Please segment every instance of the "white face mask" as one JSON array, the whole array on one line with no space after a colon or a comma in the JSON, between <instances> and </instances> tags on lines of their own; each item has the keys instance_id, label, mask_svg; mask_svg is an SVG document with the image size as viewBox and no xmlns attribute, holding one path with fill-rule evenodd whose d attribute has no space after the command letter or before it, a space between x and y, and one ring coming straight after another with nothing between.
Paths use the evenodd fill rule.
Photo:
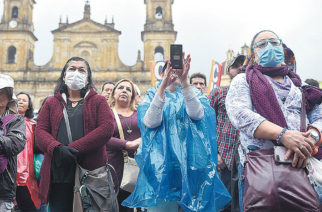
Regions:
<instances>
[{"instance_id":1,"label":"white face mask","mask_svg":"<svg viewBox=\"0 0 322 212\"><path fill-rule=\"evenodd\" d=\"M65 77L65 84L72 90L79 90L85 87L85 84L87 76L86 75L79 72L80 71L76 71L70 72L72 71L67 71Z\"/></svg>"}]
</instances>

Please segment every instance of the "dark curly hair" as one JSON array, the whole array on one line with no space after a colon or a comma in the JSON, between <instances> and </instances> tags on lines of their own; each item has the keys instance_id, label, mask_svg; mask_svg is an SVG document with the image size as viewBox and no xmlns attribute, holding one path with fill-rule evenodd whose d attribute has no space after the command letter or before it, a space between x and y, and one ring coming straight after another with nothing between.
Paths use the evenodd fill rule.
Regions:
<instances>
[{"instance_id":1,"label":"dark curly hair","mask_svg":"<svg viewBox=\"0 0 322 212\"><path fill-rule=\"evenodd\" d=\"M54 91L55 95L57 92L65 93L68 96L67 86L64 81L63 79L70 62L73 61L83 61L86 65L88 72L88 84L82 89L81 90L81 96L84 97L86 93L90 88L94 88L95 89L92 78L92 72L90 68L89 64L85 59L78 57L71 57L66 63L64 67L58 80L57 81L56 86Z\"/></svg>"},{"instance_id":2,"label":"dark curly hair","mask_svg":"<svg viewBox=\"0 0 322 212\"><path fill-rule=\"evenodd\" d=\"M23 94L27 96L28 98L28 108L25 113L25 117L30 118L28 119L32 119L34 116L34 111L33 104L31 100L31 98L29 94L24 92L20 92L16 95L18 99L19 94L20 95Z\"/></svg>"}]
</instances>

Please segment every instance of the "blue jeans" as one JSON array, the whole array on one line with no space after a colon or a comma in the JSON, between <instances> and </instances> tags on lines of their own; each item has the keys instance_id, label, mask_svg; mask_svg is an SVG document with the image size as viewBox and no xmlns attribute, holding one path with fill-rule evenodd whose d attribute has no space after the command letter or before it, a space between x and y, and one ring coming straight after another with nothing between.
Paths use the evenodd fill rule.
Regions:
<instances>
[{"instance_id":1,"label":"blue jeans","mask_svg":"<svg viewBox=\"0 0 322 212\"><path fill-rule=\"evenodd\" d=\"M240 212L243 212L243 205L244 189L244 179L241 179L242 177L243 172L244 168L242 164L240 163L239 162L238 169L238 184L239 198L239 202Z\"/></svg>"},{"instance_id":2,"label":"blue jeans","mask_svg":"<svg viewBox=\"0 0 322 212\"><path fill-rule=\"evenodd\" d=\"M244 166L240 163L239 162L238 169L238 182L239 196L239 200L240 212L243 212L243 204L244 190L244 186L245 182L243 178L242 180L243 170L244 172ZM250 152L254 151L259 150L259 147L254 145L248 145L247 148Z\"/></svg>"},{"instance_id":3,"label":"blue jeans","mask_svg":"<svg viewBox=\"0 0 322 212\"><path fill-rule=\"evenodd\" d=\"M317 192L319 199L320 203L322 203L322 184L321 184L318 182L316 182L316 185L314 187L316 192Z\"/></svg>"}]
</instances>

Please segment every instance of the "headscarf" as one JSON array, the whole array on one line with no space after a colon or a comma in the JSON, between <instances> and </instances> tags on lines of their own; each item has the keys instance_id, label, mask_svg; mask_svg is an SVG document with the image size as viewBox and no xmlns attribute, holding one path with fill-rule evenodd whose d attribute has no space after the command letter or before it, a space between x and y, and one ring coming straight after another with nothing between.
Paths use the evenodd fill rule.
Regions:
<instances>
[{"instance_id":1,"label":"headscarf","mask_svg":"<svg viewBox=\"0 0 322 212\"><path fill-rule=\"evenodd\" d=\"M246 74L246 79L249 85L252 102L257 112L268 120L282 127L288 127L284 116L281 108L277 100L276 96L272 87L264 75L272 77L279 76L289 76L292 81L297 87L301 87L303 91L304 95L304 99L306 107L306 111L308 112L312 111L315 105L321 104L322 100L322 90L313 86L300 86L302 85L300 77L295 73L286 65L278 67L264 67L260 65L256 64L252 64L247 67Z\"/></svg>"}]
</instances>

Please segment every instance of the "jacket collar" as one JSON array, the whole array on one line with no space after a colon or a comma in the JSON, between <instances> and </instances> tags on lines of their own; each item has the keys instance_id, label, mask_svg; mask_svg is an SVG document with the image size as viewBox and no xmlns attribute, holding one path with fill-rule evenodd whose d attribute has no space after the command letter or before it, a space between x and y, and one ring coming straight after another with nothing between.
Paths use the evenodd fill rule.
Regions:
<instances>
[{"instance_id":1,"label":"jacket collar","mask_svg":"<svg viewBox=\"0 0 322 212\"><path fill-rule=\"evenodd\" d=\"M66 105L67 105L67 95L65 93L61 93L59 90L54 96L61 102ZM87 92L84 97L85 101L86 101L93 96L97 95L97 92L92 88L90 88Z\"/></svg>"}]
</instances>

